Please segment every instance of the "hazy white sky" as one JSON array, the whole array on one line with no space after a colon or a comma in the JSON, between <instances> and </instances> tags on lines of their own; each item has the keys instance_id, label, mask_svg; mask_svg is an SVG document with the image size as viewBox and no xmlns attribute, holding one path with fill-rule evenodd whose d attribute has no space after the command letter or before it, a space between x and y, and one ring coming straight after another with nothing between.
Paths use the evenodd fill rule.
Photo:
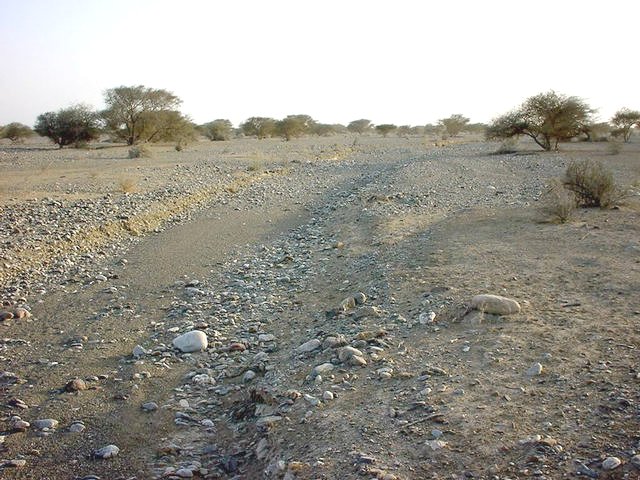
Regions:
<instances>
[{"instance_id":1,"label":"hazy white sky","mask_svg":"<svg viewBox=\"0 0 640 480\"><path fill-rule=\"evenodd\" d=\"M640 108L638 77L640 0L577 1L569 0L442 0L435 2L412 0L247 0L243 1L157 0L0 0L0 124L18 121L32 125L38 114L83 102L101 109L104 89L122 85L142 85L170 90L183 100L182 111L198 123L226 117L236 124L251 116L283 117L289 114L307 114L325 123L346 123L359 117L378 123L423 125L458 112L482 123L520 104L526 97L551 89L586 99L606 121L619 107Z\"/></svg>"}]
</instances>

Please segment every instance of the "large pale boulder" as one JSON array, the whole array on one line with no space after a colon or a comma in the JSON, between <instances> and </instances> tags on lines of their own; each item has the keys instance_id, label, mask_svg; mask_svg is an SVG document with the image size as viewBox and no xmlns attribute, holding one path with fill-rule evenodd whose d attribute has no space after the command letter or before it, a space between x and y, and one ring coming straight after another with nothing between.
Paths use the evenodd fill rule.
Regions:
<instances>
[{"instance_id":1,"label":"large pale boulder","mask_svg":"<svg viewBox=\"0 0 640 480\"><path fill-rule=\"evenodd\" d=\"M518 302L512 299L496 295L489 294L475 295L471 302L471 307L482 312L500 315L507 315L519 313L521 308Z\"/></svg>"},{"instance_id":2,"label":"large pale boulder","mask_svg":"<svg viewBox=\"0 0 640 480\"><path fill-rule=\"evenodd\" d=\"M202 351L206 350L208 343L207 337L204 332L197 330L193 330L176 337L173 341L173 346L182 352L187 353Z\"/></svg>"}]
</instances>

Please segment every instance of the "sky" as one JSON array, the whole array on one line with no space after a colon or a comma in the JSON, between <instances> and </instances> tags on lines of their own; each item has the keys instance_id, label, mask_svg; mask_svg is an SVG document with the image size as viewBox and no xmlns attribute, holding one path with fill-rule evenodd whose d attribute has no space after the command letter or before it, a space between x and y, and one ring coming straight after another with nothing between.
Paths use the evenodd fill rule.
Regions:
<instances>
[{"instance_id":1,"label":"sky","mask_svg":"<svg viewBox=\"0 0 640 480\"><path fill-rule=\"evenodd\" d=\"M198 124L225 117L237 125L252 115L280 118L290 114L306 114L323 123L346 123L365 117L376 124L423 125L459 112L475 122L485 122L521 104L527 97L550 90L585 99L605 121L622 106L640 110L638 23L640 19L640 0L539 0L523 2L514 0L367 0L179 0L0 0L0 125L16 121L32 126L39 114L82 102L102 110L104 90L115 87L138 85L169 90L182 99L181 111Z\"/></svg>"}]
</instances>

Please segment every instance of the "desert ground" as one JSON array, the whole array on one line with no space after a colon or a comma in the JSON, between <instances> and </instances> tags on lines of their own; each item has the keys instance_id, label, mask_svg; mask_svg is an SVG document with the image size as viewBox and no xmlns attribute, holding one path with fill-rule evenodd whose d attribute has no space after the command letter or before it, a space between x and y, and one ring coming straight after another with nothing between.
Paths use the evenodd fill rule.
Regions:
<instances>
[{"instance_id":1,"label":"desert ground","mask_svg":"<svg viewBox=\"0 0 640 480\"><path fill-rule=\"evenodd\" d=\"M611 209L579 209L568 223L551 222L542 209L550 181L561 176L572 159L602 160L622 186L640 180L640 142L637 137L616 155L603 143L566 143L559 152L543 152L523 140L515 153L495 155L497 144L466 137L437 148L428 138L339 137L198 142L180 153L170 145L153 147L153 158L128 159L126 147L100 143L85 149L58 149L43 142L0 146L0 282L4 313L0 325L0 477L14 479L467 479L640 479L640 198L637 183L623 203ZM502 316L473 309L472 298L483 293L515 299L521 309ZM197 329L208 342L204 351L184 352L173 340Z\"/></svg>"}]
</instances>

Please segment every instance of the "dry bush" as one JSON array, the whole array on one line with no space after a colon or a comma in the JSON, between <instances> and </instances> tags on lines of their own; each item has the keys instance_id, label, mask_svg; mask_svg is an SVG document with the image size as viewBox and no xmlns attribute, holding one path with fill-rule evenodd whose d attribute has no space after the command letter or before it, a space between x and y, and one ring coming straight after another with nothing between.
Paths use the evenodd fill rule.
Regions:
<instances>
[{"instance_id":1,"label":"dry bush","mask_svg":"<svg viewBox=\"0 0 640 480\"><path fill-rule=\"evenodd\" d=\"M613 139L609 139L608 143L607 144L607 152L611 155L617 155L621 153L623 148L623 143L620 141Z\"/></svg>"},{"instance_id":2,"label":"dry bush","mask_svg":"<svg viewBox=\"0 0 640 480\"><path fill-rule=\"evenodd\" d=\"M124 178L119 181L119 188L121 192L127 194L135 192L137 189L137 183L135 179L129 178Z\"/></svg>"},{"instance_id":3,"label":"dry bush","mask_svg":"<svg viewBox=\"0 0 640 480\"><path fill-rule=\"evenodd\" d=\"M560 223L564 223L571 219L577 206L576 197L575 193L566 189L559 180L554 180L545 194L543 200L543 213L549 216L552 220Z\"/></svg>"},{"instance_id":4,"label":"dry bush","mask_svg":"<svg viewBox=\"0 0 640 480\"><path fill-rule=\"evenodd\" d=\"M128 152L128 156L130 159L141 158L151 158L153 155L152 150L148 146L144 145L138 145L130 148Z\"/></svg>"},{"instance_id":5,"label":"dry bush","mask_svg":"<svg viewBox=\"0 0 640 480\"><path fill-rule=\"evenodd\" d=\"M579 206L586 207L611 207L623 199L626 195L626 191L617 186L614 180L612 172L605 168L601 162L588 159L580 161L573 161L569 164L562 182L565 188L574 193Z\"/></svg>"},{"instance_id":6,"label":"dry bush","mask_svg":"<svg viewBox=\"0 0 640 480\"><path fill-rule=\"evenodd\" d=\"M498 148L495 152L497 154L510 154L517 152L518 137L511 137L503 140Z\"/></svg>"},{"instance_id":7,"label":"dry bush","mask_svg":"<svg viewBox=\"0 0 640 480\"><path fill-rule=\"evenodd\" d=\"M254 159L249 165L247 168L247 171L253 172L261 170L265 169L264 168L265 163L263 159L259 158L258 159Z\"/></svg>"}]
</instances>

